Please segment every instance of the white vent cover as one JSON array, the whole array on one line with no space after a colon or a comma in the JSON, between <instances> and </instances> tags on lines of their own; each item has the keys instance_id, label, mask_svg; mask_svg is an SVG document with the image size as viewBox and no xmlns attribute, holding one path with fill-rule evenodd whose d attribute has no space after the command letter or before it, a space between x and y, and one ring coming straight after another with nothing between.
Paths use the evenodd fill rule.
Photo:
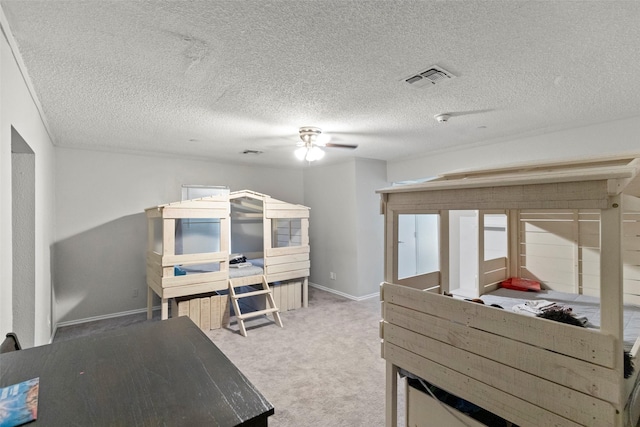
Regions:
<instances>
[{"instance_id":1,"label":"white vent cover","mask_svg":"<svg viewBox=\"0 0 640 427\"><path fill-rule=\"evenodd\" d=\"M416 73L414 73L402 79L406 83L415 88L429 87L455 77L452 73L436 65L435 65L424 69L426 70Z\"/></svg>"}]
</instances>

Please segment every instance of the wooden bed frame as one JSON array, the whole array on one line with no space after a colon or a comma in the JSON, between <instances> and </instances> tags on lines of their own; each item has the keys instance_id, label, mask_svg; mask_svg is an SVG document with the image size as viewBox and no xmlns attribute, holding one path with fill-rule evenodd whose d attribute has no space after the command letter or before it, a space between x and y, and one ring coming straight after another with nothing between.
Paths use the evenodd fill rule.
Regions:
<instances>
[{"instance_id":1,"label":"wooden bed frame","mask_svg":"<svg viewBox=\"0 0 640 427\"><path fill-rule=\"evenodd\" d=\"M145 210L148 222L147 269L148 297L147 302L148 318L151 318L154 292L161 298L161 319L168 319L168 301L172 298L224 290L245 286L271 283L298 279L302 284L302 307L308 307L308 277L310 273L310 250L308 233L309 221L309 207L287 203L256 192L244 190L222 195L216 195L155 206ZM243 254L249 258L264 258L264 274L240 277L229 280L230 236L239 237L230 231L232 222L259 221L262 225L259 251ZM212 219L220 221L220 246L218 252L183 254L176 254L175 234L177 219ZM175 265L188 266L219 262L219 271L175 276ZM277 228L283 224L288 225L287 230Z\"/></svg>"},{"instance_id":2,"label":"wooden bed frame","mask_svg":"<svg viewBox=\"0 0 640 427\"><path fill-rule=\"evenodd\" d=\"M161 319L168 319L168 303L171 298L193 295L228 289L229 233L229 215L230 211L228 195L225 194L161 205L146 209L148 228L147 259L147 283L148 287L147 308L147 316L150 320L152 314L154 293L161 297ZM177 219L214 219L220 221L220 247L218 252L187 254L176 254L175 234ZM194 265L206 263L220 263L219 271L199 274L175 276L175 265Z\"/></svg>"},{"instance_id":3,"label":"wooden bed frame","mask_svg":"<svg viewBox=\"0 0 640 427\"><path fill-rule=\"evenodd\" d=\"M292 280L302 280L302 307L308 307L308 278L310 274L309 217L310 210L308 207L275 199L267 195L248 190L234 191L229 194L231 221L231 247L234 252L241 252L249 259L255 259L262 258L264 263L264 272L267 282L271 283ZM244 248L240 251L236 250L236 240L246 240L242 233L235 231L235 224L252 223L261 224L262 240L257 247ZM235 287L262 283L262 277L249 276L232 280Z\"/></svg>"},{"instance_id":4,"label":"wooden bed frame","mask_svg":"<svg viewBox=\"0 0 640 427\"><path fill-rule=\"evenodd\" d=\"M623 233L623 213L640 212L640 162L634 154L595 159L582 159L545 164L529 164L497 169L447 174L426 183L380 189L382 212L385 216L385 281L382 285L383 320L381 324L382 354L387 363L386 422L387 427L397 426L397 400L398 370L403 369L436 386L475 404L519 426L637 426L640 402L636 386L639 366L631 378L623 379L623 301L638 303L637 281L633 275L640 267L637 225L631 224L629 233ZM442 295L450 290L449 214L451 210L479 210L477 295L497 288L499 282L510 276L536 278L527 268L523 245L522 212L574 212L576 220L566 222L574 228L581 214L598 214L597 283L588 277L594 270L578 241L573 242L575 249L575 293L597 293L601 299L600 330L586 329L523 315ZM439 214L440 246L439 270L398 280L398 214ZM509 248L507 257L485 261L483 250L483 213L503 212L507 215ZM417 403L410 396L405 406L414 424ZM427 418L414 425L433 426L443 424ZM640 345L638 339L631 352L634 358ZM553 284L540 280L545 287L552 289Z\"/></svg>"}]
</instances>

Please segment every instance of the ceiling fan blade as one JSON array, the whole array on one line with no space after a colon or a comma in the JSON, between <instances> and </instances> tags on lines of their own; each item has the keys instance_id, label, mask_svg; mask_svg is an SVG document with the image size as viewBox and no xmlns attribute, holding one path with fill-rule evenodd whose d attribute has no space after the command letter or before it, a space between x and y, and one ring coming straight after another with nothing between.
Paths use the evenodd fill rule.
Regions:
<instances>
[{"instance_id":1,"label":"ceiling fan blade","mask_svg":"<svg viewBox=\"0 0 640 427\"><path fill-rule=\"evenodd\" d=\"M356 144L347 144L331 143L327 143L323 146L330 148L338 148L351 149L355 149L359 146Z\"/></svg>"}]
</instances>

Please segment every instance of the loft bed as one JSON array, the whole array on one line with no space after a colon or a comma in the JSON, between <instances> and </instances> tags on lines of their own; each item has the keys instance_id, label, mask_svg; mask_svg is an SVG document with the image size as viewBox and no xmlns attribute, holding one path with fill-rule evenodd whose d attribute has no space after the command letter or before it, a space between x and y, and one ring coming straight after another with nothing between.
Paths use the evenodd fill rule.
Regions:
<instances>
[{"instance_id":1,"label":"loft bed","mask_svg":"<svg viewBox=\"0 0 640 427\"><path fill-rule=\"evenodd\" d=\"M310 250L308 234L309 208L276 200L269 196L246 190L155 206L145 210L148 222L147 267L148 301L148 319L152 316L153 293L161 297L161 319L168 319L168 299L261 284L267 288L269 283L299 280L302 288L301 297L303 306L308 307L308 280L310 264L309 257ZM237 269L230 261L231 248L243 251L249 265Z\"/></svg>"},{"instance_id":2,"label":"loft bed","mask_svg":"<svg viewBox=\"0 0 640 427\"><path fill-rule=\"evenodd\" d=\"M519 426L636 426L640 413L638 370L624 379L623 353L626 348L635 361L640 345L639 326L632 321L640 300L640 163L636 156L622 155L596 159L581 159L544 164L523 164L505 168L445 174L429 182L379 189L385 222L385 282L380 286L383 304L382 355L387 364L386 385L386 426L397 426L398 372L409 374ZM568 298L567 304L582 310L577 301L583 299L596 310L588 313L591 328L582 328L513 312L501 298L513 297L500 285L510 278L531 279L543 284L540 293L513 291L520 300ZM482 425L456 409L442 405L427 394L407 386L407 426ZM403 272L407 246L402 229L407 218L416 223L424 215L433 224L428 244L417 244L419 257L437 260ZM496 251L496 241L507 249ZM479 297L485 304L468 301Z\"/></svg>"},{"instance_id":3,"label":"loft bed","mask_svg":"<svg viewBox=\"0 0 640 427\"><path fill-rule=\"evenodd\" d=\"M224 290L228 289L229 271L229 202L228 193L155 206L145 210L148 224L147 265L147 283L148 287L147 310L147 318L152 318L153 294L157 294L161 300L161 319L168 319L168 300L173 298Z\"/></svg>"},{"instance_id":4,"label":"loft bed","mask_svg":"<svg viewBox=\"0 0 640 427\"><path fill-rule=\"evenodd\" d=\"M260 193L248 190L234 191L229 194L231 222L230 227L230 239L231 249L234 253L243 255L252 266L259 266L264 269L260 276L251 275L232 278L234 287L253 285L261 283L263 274L269 284L294 280L302 282L302 307L308 307L308 279L310 272L310 251L308 230L309 224L309 207L285 202ZM231 275L243 272L244 268L229 268Z\"/></svg>"}]
</instances>

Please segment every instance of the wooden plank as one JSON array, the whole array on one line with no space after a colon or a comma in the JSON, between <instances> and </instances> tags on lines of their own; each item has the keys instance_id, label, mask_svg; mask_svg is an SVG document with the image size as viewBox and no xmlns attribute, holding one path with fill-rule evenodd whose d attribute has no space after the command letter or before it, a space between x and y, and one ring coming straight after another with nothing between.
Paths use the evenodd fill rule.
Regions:
<instances>
[{"instance_id":1,"label":"wooden plank","mask_svg":"<svg viewBox=\"0 0 640 427\"><path fill-rule=\"evenodd\" d=\"M485 268L483 268L485 272L489 272L495 270L503 269L507 267L507 258L505 257L499 257L501 258L497 258L489 260L485 260L483 261L484 267Z\"/></svg>"},{"instance_id":2,"label":"wooden plank","mask_svg":"<svg viewBox=\"0 0 640 427\"><path fill-rule=\"evenodd\" d=\"M278 218L309 218L309 211L300 209L301 210L286 210L270 209L268 208L265 212L265 218L271 218L269 219Z\"/></svg>"},{"instance_id":3,"label":"wooden plank","mask_svg":"<svg viewBox=\"0 0 640 427\"><path fill-rule=\"evenodd\" d=\"M463 350L444 342L438 341L392 324L384 325L384 341L417 354L424 358L477 380L494 388L520 398L525 401L583 425L589 424L597 426L612 426L611 422L615 410L610 403L576 391L553 382Z\"/></svg>"},{"instance_id":4,"label":"wooden plank","mask_svg":"<svg viewBox=\"0 0 640 427\"><path fill-rule=\"evenodd\" d=\"M162 278L162 285L164 289L168 288L194 284L222 281L226 281L228 278L227 272L209 272L207 273L191 274L179 276Z\"/></svg>"},{"instance_id":5,"label":"wooden plank","mask_svg":"<svg viewBox=\"0 0 640 427\"><path fill-rule=\"evenodd\" d=\"M198 298L194 298L189 300L189 318L199 327L201 326L200 313L200 302Z\"/></svg>"},{"instance_id":6,"label":"wooden plank","mask_svg":"<svg viewBox=\"0 0 640 427\"><path fill-rule=\"evenodd\" d=\"M265 247L265 257L268 258L275 256L291 255L295 254L308 253L310 252L310 246L299 246L297 247L293 247L275 248Z\"/></svg>"},{"instance_id":7,"label":"wooden plank","mask_svg":"<svg viewBox=\"0 0 640 427\"><path fill-rule=\"evenodd\" d=\"M537 427L541 426L550 427L579 427L578 423L569 420L530 403L494 388L474 379L401 348L385 341L383 344L385 360L392 365L401 367L423 378L433 384L504 418L515 423L521 427Z\"/></svg>"},{"instance_id":8,"label":"wooden plank","mask_svg":"<svg viewBox=\"0 0 640 427\"><path fill-rule=\"evenodd\" d=\"M162 237L163 241L162 248L163 246L163 256L174 255L175 253L175 220L171 219L163 219L162 223L163 223Z\"/></svg>"},{"instance_id":9,"label":"wooden plank","mask_svg":"<svg viewBox=\"0 0 640 427\"><path fill-rule=\"evenodd\" d=\"M171 208L165 208L163 212L163 218L168 219L217 219L229 217L229 209L186 209L169 207Z\"/></svg>"},{"instance_id":10,"label":"wooden plank","mask_svg":"<svg viewBox=\"0 0 640 427\"><path fill-rule=\"evenodd\" d=\"M192 209L199 209L222 210L228 210L229 202L226 197L221 197L217 199L206 199L202 198L187 200L176 202L166 205L162 208L163 214L166 216L167 211L171 211L173 209L183 209L187 210Z\"/></svg>"},{"instance_id":11,"label":"wooden plank","mask_svg":"<svg viewBox=\"0 0 640 427\"><path fill-rule=\"evenodd\" d=\"M640 280L640 266L634 265L624 265L623 268L623 277L627 280Z\"/></svg>"},{"instance_id":12,"label":"wooden plank","mask_svg":"<svg viewBox=\"0 0 640 427\"><path fill-rule=\"evenodd\" d=\"M211 296L199 298L200 302L200 327L203 331L207 331L211 330Z\"/></svg>"},{"instance_id":13,"label":"wooden plank","mask_svg":"<svg viewBox=\"0 0 640 427\"><path fill-rule=\"evenodd\" d=\"M282 284L278 285L280 288L280 306L276 306L279 307L285 307L285 312L286 310L286 306L287 308L289 303L288 301L289 295L286 283L280 283Z\"/></svg>"},{"instance_id":14,"label":"wooden plank","mask_svg":"<svg viewBox=\"0 0 640 427\"><path fill-rule=\"evenodd\" d=\"M640 251L638 250L625 250L624 249L623 254L624 263L630 265L640 265Z\"/></svg>"},{"instance_id":15,"label":"wooden plank","mask_svg":"<svg viewBox=\"0 0 640 427\"><path fill-rule=\"evenodd\" d=\"M304 246L309 246L309 220L308 218L304 218L302 219L301 220L301 245Z\"/></svg>"},{"instance_id":16,"label":"wooden plank","mask_svg":"<svg viewBox=\"0 0 640 427\"><path fill-rule=\"evenodd\" d=\"M571 247L573 240L572 236L565 236L557 235L552 233L548 233L530 232L532 233L527 233L521 238L527 245L531 244L550 245L567 246Z\"/></svg>"},{"instance_id":17,"label":"wooden plank","mask_svg":"<svg viewBox=\"0 0 640 427\"><path fill-rule=\"evenodd\" d=\"M224 262L228 261L229 255L227 251L223 251L219 252L187 254L175 255L166 255L162 257L162 266L172 266L181 264L186 265L203 264L207 263Z\"/></svg>"},{"instance_id":18,"label":"wooden plank","mask_svg":"<svg viewBox=\"0 0 640 427\"><path fill-rule=\"evenodd\" d=\"M614 366L614 337L588 329L579 328L543 319L534 318L496 309L486 306L427 292L423 292L397 285L385 283L383 287L385 301L423 312L509 338L524 341L530 344L610 368Z\"/></svg>"},{"instance_id":19,"label":"wooden plank","mask_svg":"<svg viewBox=\"0 0 640 427\"><path fill-rule=\"evenodd\" d=\"M294 254L292 255L274 256L269 257L268 262L269 260L269 266L272 266L282 264L292 263L309 260L309 252L304 252L306 253Z\"/></svg>"},{"instance_id":20,"label":"wooden plank","mask_svg":"<svg viewBox=\"0 0 640 427\"><path fill-rule=\"evenodd\" d=\"M151 207L153 208L149 208L145 209L145 213L147 218L150 220L155 218L159 218L162 216L161 209L158 207Z\"/></svg>"},{"instance_id":21,"label":"wooden plank","mask_svg":"<svg viewBox=\"0 0 640 427\"><path fill-rule=\"evenodd\" d=\"M174 287L168 288L163 288L163 294L165 298L171 298L183 296L194 295L198 294L205 293L227 289L228 280L216 282L209 282L197 284L193 284Z\"/></svg>"},{"instance_id":22,"label":"wooden plank","mask_svg":"<svg viewBox=\"0 0 640 427\"><path fill-rule=\"evenodd\" d=\"M387 327L393 325L448 344L465 351L469 351L481 357L493 360L507 367L511 367L591 396L614 403L621 400L613 370L603 367L518 341L472 328L430 315L385 302L383 306L385 325L384 330L391 332Z\"/></svg>"},{"instance_id":23,"label":"wooden plank","mask_svg":"<svg viewBox=\"0 0 640 427\"><path fill-rule=\"evenodd\" d=\"M253 275L251 276L245 276L241 277L233 278L233 281L234 287L248 286L251 285L260 284L262 281L262 275Z\"/></svg>"},{"instance_id":24,"label":"wooden plank","mask_svg":"<svg viewBox=\"0 0 640 427\"><path fill-rule=\"evenodd\" d=\"M387 208L394 210L400 210L404 208L425 209L478 209L482 210L491 209L571 209L575 208L590 209L601 209L606 207L608 194L607 185L605 180L599 181L570 182L562 183L547 183L527 185L509 185L480 188L479 183L475 183L476 187L470 188L431 189L423 191L400 193L388 193ZM409 190L406 185L402 190Z\"/></svg>"},{"instance_id":25,"label":"wooden plank","mask_svg":"<svg viewBox=\"0 0 640 427\"><path fill-rule=\"evenodd\" d=\"M450 253L449 218L449 211L438 211L439 227L439 237L440 241L439 248L439 267L440 273L439 281L442 292L450 292Z\"/></svg>"},{"instance_id":26,"label":"wooden plank","mask_svg":"<svg viewBox=\"0 0 640 427\"><path fill-rule=\"evenodd\" d=\"M296 300L295 283L291 282L290 281L287 285L288 296L287 297L287 310L292 310L296 308Z\"/></svg>"},{"instance_id":27,"label":"wooden plank","mask_svg":"<svg viewBox=\"0 0 640 427\"><path fill-rule=\"evenodd\" d=\"M423 274L409 277L397 280L398 285L408 286L417 289L429 289L440 285L440 271Z\"/></svg>"},{"instance_id":28,"label":"wooden plank","mask_svg":"<svg viewBox=\"0 0 640 427\"><path fill-rule=\"evenodd\" d=\"M220 300L221 322L221 327L225 328L229 326L230 320L230 299L228 295L222 294L224 295L220 295Z\"/></svg>"},{"instance_id":29,"label":"wooden plank","mask_svg":"<svg viewBox=\"0 0 640 427\"><path fill-rule=\"evenodd\" d=\"M162 255L153 251L147 251L146 255L147 259L148 262L152 262L156 264L160 265L162 260Z\"/></svg>"},{"instance_id":30,"label":"wooden plank","mask_svg":"<svg viewBox=\"0 0 640 427\"><path fill-rule=\"evenodd\" d=\"M310 269L310 261L306 261L295 262L283 264L272 265L265 267L266 274L273 274L304 269Z\"/></svg>"},{"instance_id":31,"label":"wooden plank","mask_svg":"<svg viewBox=\"0 0 640 427\"><path fill-rule=\"evenodd\" d=\"M294 283L293 281L294 295L294 300L293 309L298 309L302 307L302 282L300 281L295 281Z\"/></svg>"},{"instance_id":32,"label":"wooden plank","mask_svg":"<svg viewBox=\"0 0 640 427\"><path fill-rule=\"evenodd\" d=\"M484 287L484 286L500 282L508 278L506 268L492 271L484 273L482 283L479 284ZM481 289L479 295L481 295L483 292Z\"/></svg>"},{"instance_id":33,"label":"wooden plank","mask_svg":"<svg viewBox=\"0 0 640 427\"><path fill-rule=\"evenodd\" d=\"M210 329L220 329L221 327L222 314L221 309L221 302L222 296L217 294L210 297Z\"/></svg>"},{"instance_id":34,"label":"wooden plank","mask_svg":"<svg viewBox=\"0 0 640 427\"><path fill-rule=\"evenodd\" d=\"M607 284L600 287L600 307L601 317L600 330L604 333L611 335L618 342L623 342L623 286L621 241L622 237L622 214L621 199L618 195L610 198L610 207L601 211L600 231L601 240L600 244L601 252L600 260L601 284ZM618 375L618 379L623 377L623 349L621 344L614 348L615 362L614 368ZM621 401L615 407L622 414L625 402ZM624 392L624 384L621 380L620 385L621 392Z\"/></svg>"},{"instance_id":35,"label":"wooden plank","mask_svg":"<svg viewBox=\"0 0 640 427\"><path fill-rule=\"evenodd\" d=\"M310 274L310 270L306 269L307 270L299 270L273 274L268 275L267 278L268 282L271 283L275 282L301 278L308 277Z\"/></svg>"},{"instance_id":36,"label":"wooden plank","mask_svg":"<svg viewBox=\"0 0 640 427\"><path fill-rule=\"evenodd\" d=\"M529 256L536 256L550 258L559 258L567 260L572 260L574 255L574 249L572 245L541 244L536 244L526 241L527 236L522 237L523 243L520 247L520 255Z\"/></svg>"}]
</instances>

